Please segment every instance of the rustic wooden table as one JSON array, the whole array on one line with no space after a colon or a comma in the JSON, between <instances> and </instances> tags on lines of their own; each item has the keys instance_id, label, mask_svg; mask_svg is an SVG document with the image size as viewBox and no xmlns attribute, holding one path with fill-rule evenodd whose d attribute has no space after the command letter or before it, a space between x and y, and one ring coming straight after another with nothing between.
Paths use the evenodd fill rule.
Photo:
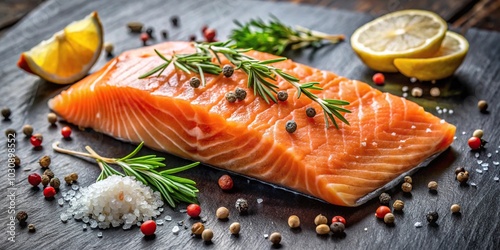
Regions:
<instances>
[{"instance_id":1,"label":"rustic wooden table","mask_svg":"<svg viewBox=\"0 0 500 250\"><path fill-rule=\"evenodd\" d=\"M308 49L287 54L292 60L368 83L382 91L401 96L403 87L421 87L425 93L421 98L407 97L425 107L427 111L457 126L456 138L451 147L430 164L413 175L414 187L411 195L404 195L398 187L388 191L394 199L405 200L405 212L397 214L395 226L388 226L372 215L380 203L374 199L359 207L353 208L335 206L286 190L281 189L241 176L234 175L235 191L223 193L217 185L217 178L227 172L201 165L181 175L193 179L200 190L199 199L207 226L214 230L215 236L212 244L205 244L198 238L191 237L189 230L182 229L178 235L172 234L172 229L181 219L189 226L198 220L188 219L186 214L179 211L185 204L174 209L166 206L161 218L169 214L174 219L158 227L155 239L144 238L136 226L131 229L83 230L81 221L71 220L63 224L59 217L68 207L68 203L61 207L56 202L71 187L63 185L55 200L44 200L40 189L31 188L26 181L28 175L33 172L42 173L37 160L44 155L51 155L53 160L51 168L59 178L75 171L80 174L79 185L87 186L93 183L99 174L96 163L55 153L50 146L51 142L62 139L59 130L67 124L73 128L72 140L62 142L65 147L81 151L85 145L91 145L97 152L107 156L119 156L131 151L134 146L92 131L79 131L76 126L62 122L50 127L46 119L48 111L47 100L67 87L46 82L17 68L16 63L20 53L29 49L70 22L83 17L94 10L99 11L105 30L105 40L114 43L116 53L142 46L138 36L127 31L125 24L131 21L141 21L156 29L169 28L169 18L174 15L180 16L181 28L171 29L171 40L186 40L189 35L198 32L204 23L216 28L222 40L230 32L233 19L269 18L270 12L289 25L300 25L331 33L342 33L349 37L355 29L382 13L397 9L416 7L417 2L400 0L397 5L389 5L384 1L332 1L315 1L310 4L293 4L280 2L239 0L212 1L190 0L149 0L137 5L137 0L104 1L94 0L47 0L0 38L0 107L8 106L12 111L12 119L0 121L1 134L0 153L0 222L1 228L0 249L247 249L274 249L264 235L278 230L283 236L281 249L500 249L500 198L500 184L497 179L500 175L500 120L498 115L500 88L500 32L472 28L463 33L470 43L469 54L454 76L432 84L428 82L413 82L400 74L386 74L386 85L377 87L370 81L374 72L366 67L355 55L347 41L315 51ZM342 215L349 221L344 237L323 237L316 235L313 220L320 212L327 216ZM423 1L451 22L461 19L453 13L464 13L475 5L473 1ZM8 144L3 133L8 127L18 131L14 152L21 158L21 166L16 169L12 186L6 168ZM240 197L247 198L251 206L251 214L240 216L232 209L230 220L223 222L216 220L214 214L218 206L234 207L234 201ZM19 225L14 226L15 243L8 241L11 211L26 210L29 215L28 222L36 224L37 230L34 234ZM24 124L30 124L44 136L44 147L35 151L28 140L20 131ZM467 140L478 127L484 130L487 147L476 155L467 147ZM454 169L460 166L466 167L472 174L468 185L461 185L454 179ZM189 162L169 154L143 149L142 154L154 153L166 157L169 166L179 166ZM299 230L290 230L286 222L290 214L299 215L303 224ZM438 210L440 218L437 226L426 225L425 214L431 210ZM237 220L243 225L241 235L235 238L228 233L227 226ZM480 113L476 106L479 99L489 100L489 113ZM433 179L439 183L438 193L430 193L426 184ZM461 215L451 215L449 206L458 202L462 207ZM428 94L431 87L441 88L441 96L433 97ZM108 59L102 54L92 71L99 69ZM422 222L424 227L416 228L415 222ZM343 9L359 10L370 14L348 11ZM102 232L104 237L98 238L97 233ZM332 8L316 7L322 4ZM20 4L24 1L9 1Z\"/></svg>"},{"instance_id":2,"label":"rustic wooden table","mask_svg":"<svg viewBox=\"0 0 500 250\"><path fill-rule=\"evenodd\" d=\"M306 4L318 6L323 6L327 8L342 9L366 13L377 16L398 10L411 8L418 9L424 9L436 12L454 27L461 27L465 28L474 27L483 29L500 31L500 0L444 0L440 1L428 0L351 0L347 1L343 0L266 0L269 1L278 1L291 2L299 4ZM0 36L10 27L45 0L0 0Z\"/></svg>"}]
</instances>

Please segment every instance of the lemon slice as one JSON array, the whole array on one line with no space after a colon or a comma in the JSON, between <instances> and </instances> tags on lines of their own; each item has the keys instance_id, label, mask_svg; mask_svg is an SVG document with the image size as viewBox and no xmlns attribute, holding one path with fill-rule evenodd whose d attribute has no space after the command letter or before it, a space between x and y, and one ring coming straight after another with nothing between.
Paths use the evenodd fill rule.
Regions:
<instances>
[{"instance_id":1,"label":"lemon slice","mask_svg":"<svg viewBox=\"0 0 500 250\"><path fill-rule=\"evenodd\" d=\"M432 12L420 10L404 10L391 13L380 17L364 25L356 30L351 37L351 45L353 49L366 65L376 71L389 72L397 72L396 68L393 64L394 59L399 58L414 58L427 57L433 55L438 50L447 30L447 24L441 17Z\"/></svg>"},{"instance_id":2,"label":"lemon slice","mask_svg":"<svg viewBox=\"0 0 500 250\"><path fill-rule=\"evenodd\" d=\"M420 58L416 59L412 58L402 58L394 60L394 64L399 71L404 75L408 77L414 77L422 81L426 81L442 79L451 76L462 63L468 51L469 45L466 39L462 36L454 32L448 31L437 53L430 58Z\"/></svg>"},{"instance_id":3,"label":"lemon slice","mask_svg":"<svg viewBox=\"0 0 500 250\"><path fill-rule=\"evenodd\" d=\"M22 53L17 64L22 69L28 72L39 76L48 81L60 84L66 84L74 82L84 77L97 60L102 50L103 38L103 34L102 25L98 16L97 12L93 12L88 16L81 20L73 22L47 40L43 41L28 51Z\"/></svg>"}]
</instances>

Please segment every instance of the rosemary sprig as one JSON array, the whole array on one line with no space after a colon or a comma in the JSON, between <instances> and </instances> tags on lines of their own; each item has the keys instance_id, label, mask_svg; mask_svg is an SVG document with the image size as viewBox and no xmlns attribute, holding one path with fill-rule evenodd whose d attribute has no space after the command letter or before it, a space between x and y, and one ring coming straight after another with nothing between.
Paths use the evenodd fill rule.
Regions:
<instances>
[{"instance_id":1,"label":"rosemary sprig","mask_svg":"<svg viewBox=\"0 0 500 250\"><path fill-rule=\"evenodd\" d=\"M271 53L279 55L283 53L286 49L290 49L294 50L310 46L314 47L318 47L324 44L324 41L331 43L337 43L345 39L344 35L331 35L301 27L292 28L279 21L276 17L272 16L270 21L267 23L260 19L252 19L244 24L237 21L234 21L238 28L231 31L230 39L234 40L239 48L252 48L259 51Z\"/></svg>"},{"instance_id":2,"label":"rosemary sprig","mask_svg":"<svg viewBox=\"0 0 500 250\"><path fill-rule=\"evenodd\" d=\"M121 158L108 158L100 156L89 146L84 147L89 153L78 152L58 147L59 141L52 144L53 149L58 152L76 156L83 156L95 159L101 170L101 172L97 179L98 182L112 175L128 176L132 176L146 185L150 186L155 190L160 192L165 200L170 206L175 207L176 203L183 202L192 203L196 202L196 197L198 190L195 186L197 184L192 180L173 175L196 166L200 163L196 162L185 166L159 171L157 169L166 165L162 162L166 159L155 155L150 155L134 157L142 148L143 142L138 145L136 149L126 156ZM125 174L123 174L111 167L110 164L114 164L120 166Z\"/></svg>"},{"instance_id":3,"label":"rosemary sprig","mask_svg":"<svg viewBox=\"0 0 500 250\"><path fill-rule=\"evenodd\" d=\"M193 43L196 49L195 53L184 55L185 57L200 58L204 58L205 61L196 62L202 69L216 67L220 68L221 61L219 55L223 56L239 69L246 73L248 78L247 83L248 88L253 89L254 93L262 98L269 104L270 100L277 103L276 95L278 87L275 83L278 75L297 89L299 99L302 93L313 101L318 103L323 110L325 118L325 125L329 128L329 119L337 129L338 125L334 117L347 124L349 124L340 112L350 113L350 111L341 107L350 103L348 102L339 100L327 99L321 99L310 90L323 90L319 87L317 82L300 83L299 79L291 75L286 73L270 64L288 60L284 57L261 61L246 54L244 54L252 49L240 48L230 40L223 42L201 43ZM185 67L185 62L179 62L178 55L174 55L169 59L156 50L154 51L167 62L140 76L140 79L150 76L158 72L162 72L173 61L177 61L178 63L173 66L189 73L198 73L203 80L205 79L204 73L217 74L221 72L197 70L193 68ZM215 59L219 64L212 63Z\"/></svg>"}]
</instances>

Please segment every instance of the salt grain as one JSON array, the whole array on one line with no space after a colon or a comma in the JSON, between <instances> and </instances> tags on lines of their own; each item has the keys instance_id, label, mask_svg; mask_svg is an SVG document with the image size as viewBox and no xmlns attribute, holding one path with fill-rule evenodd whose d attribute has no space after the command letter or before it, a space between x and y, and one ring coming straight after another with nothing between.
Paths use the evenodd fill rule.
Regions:
<instances>
[{"instance_id":1,"label":"salt grain","mask_svg":"<svg viewBox=\"0 0 500 250\"><path fill-rule=\"evenodd\" d=\"M471 182L470 185L474 187L477 187L477 184L473 182Z\"/></svg>"},{"instance_id":2,"label":"salt grain","mask_svg":"<svg viewBox=\"0 0 500 250\"><path fill-rule=\"evenodd\" d=\"M488 167L489 165L489 163L484 163L480 165L483 167Z\"/></svg>"},{"instance_id":3,"label":"salt grain","mask_svg":"<svg viewBox=\"0 0 500 250\"><path fill-rule=\"evenodd\" d=\"M259 198L257 199L257 203L259 203L259 204L263 202L263 199Z\"/></svg>"},{"instance_id":4,"label":"salt grain","mask_svg":"<svg viewBox=\"0 0 500 250\"><path fill-rule=\"evenodd\" d=\"M368 230L368 228L364 228L364 231L367 232Z\"/></svg>"},{"instance_id":5,"label":"salt grain","mask_svg":"<svg viewBox=\"0 0 500 250\"><path fill-rule=\"evenodd\" d=\"M361 142L361 146L366 147L366 142L362 141L364 142Z\"/></svg>"},{"instance_id":6,"label":"salt grain","mask_svg":"<svg viewBox=\"0 0 500 250\"><path fill-rule=\"evenodd\" d=\"M454 112L451 108L448 112L449 114L453 114Z\"/></svg>"},{"instance_id":7,"label":"salt grain","mask_svg":"<svg viewBox=\"0 0 500 250\"><path fill-rule=\"evenodd\" d=\"M422 227L422 223L421 222L417 222L413 225L417 228L421 228Z\"/></svg>"},{"instance_id":8,"label":"salt grain","mask_svg":"<svg viewBox=\"0 0 500 250\"><path fill-rule=\"evenodd\" d=\"M493 165L497 166L500 165L500 162L496 161L493 161Z\"/></svg>"},{"instance_id":9,"label":"salt grain","mask_svg":"<svg viewBox=\"0 0 500 250\"><path fill-rule=\"evenodd\" d=\"M72 190L76 190L75 191L79 189L79 186L75 184L74 184L71 186Z\"/></svg>"},{"instance_id":10,"label":"salt grain","mask_svg":"<svg viewBox=\"0 0 500 250\"><path fill-rule=\"evenodd\" d=\"M162 225L164 224L164 220L160 219L157 219L156 222L156 224L161 226Z\"/></svg>"},{"instance_id":11,"label":"salt grain","mask_svg":"<svg viewBox=\"0 0 500 250\"><path fill-rule=\"evenodd\" d=\"M430 89L430 95L434 97L436 97L440 96L440 89L436 87L434 87Z\"/></svg>"},{"instance_id":12,"label":"salt grain","mask_svg":"<svg viewBox=\"0 0 500 250\"><path fill-rule=\"evenodd\" d=\"M63 198L59 198L58 200L58 204L61 206L63 206L64 202L64 199Z\"/></svg>"},{"instance_id":13,"label":"salt grain","mask_svg":"<svg viewBox=\"0 0 500 250\"><path fill-rule=\"evenodd\" d=\"M482 164L484 162L481 160L477 160L477 164Z\"/></svg>"},{"instance_id":14,"label":"salt grain","mask_svg":"<svg viewBox=\"0 0 500 250\"><path fill-rule=\"evenodd\" d=\"M413 125L412 124L411 129L416 129L416 127L417 126Z\"/></svg>"},{"instance_id":15,"label":"salt grain","mask_svg":"<svg viewBox=\"0 0 500 250\"><path fill-rule=\"evenodd\" d=\"M413 77L411 77L410 80L410 82L414 83L417 82L417 78Z\"/></svg>"},{"instance_id":16,"label":"salt grain","mask_svg":"<svg viewBox=\"0 0 500 250\"><path fill-rule=\"evenodd\" d=\"M426 131L426 133L429 133L433 131L429 128L427 128Z\"/></svg>"},{"instance_id":17,"label":"salt grain","mask_svg":"<svg viewBox=\"0 0 500 250\"><path fill-rule=\"evenodd\" d=\"M404 92L406 93L404 93L401 95L405 98L408 97L408 93Z\"/></svg>"},{"instance_id":18,"label":"salt grain","mask_svg":"<svg viewBox=\"0 0 500 250\"><path fill-rule=\"evenodd\" d=\"M491 158L492 154L490 153L488 153L487 156L489 158Z\"/></svg>"},{"instance_id":19,"label":"salt grain","mask_svg":"<svg viewBox=\"0 0 500 250\"><path fill-rule=\"evenodd\" d=\"M464 131L463 130L462 135L466 135L466 132Z\"/></svg>"},{"instance_id":20,"label":"salt grain","mask_svg":"<svg viewBox=\"0 0 500 250\"><path fill-rule=\"evenodd\" d=\"M177 226L174 226L172 229L172 233L174 234L178 234L180 230L181 229Z\"/></svg>"},{"instance_id":21,"label":"salt grain","mask_svg":"<svg viewBox=\"0 0 500 250\"><path fill-rule=\"evenodd\" d=\"M409 89L409 87L407 86L403 86L402 89L403 92L407 92Z\"/></svg>"},{"instance_id":22,"label":"salt grain","mask_svg":"<svg viewBox=\"0 0 500 250\"><path fill-rule=\"evenodd\" d=\"M442 110L438 110L437 112L438 114L442 114L444 112Z\"/></svg>"},{"instance_id":23,"label":"salt grain","mask_svg":"<svg viewBox=\"0 0 500 250\"><path fill-rule=\"evenodd\" d=\"M103 234L102 232L98 232L97 235L97 237L102 238Z\"/></svg>"},{"instance_id":24,"label":"salt grain","mask_svg":"<svg viewBox=\"0 0 500 250\"><path fill-rule=\"evenodd\" d=\"M477 158L481 155L479 153L475 153L475 157Z\"/></svg>"},{"instance_id":25,"label":"salt grain","mask_svg":"<svg viewBox=\"0 0 500 250\"><path fill-rule=\"evenodd\" d=\"M67 222L68 218L68 217L66 213L61 213L60 218L62 222Z\"/></svg>"},{"instance_id":26,"label":"salt grain","mask_svg":"<svg viewBox=\"0 0 500 250\"><path fill-rule=\"evenodd\" d=\"M179 212L184 213L188 212L187 211L186 209L180 209Z\"/></svg>"},{"instance_id":27,"label":"salt grain","mask_svg":"<svg viewBox=\"0 0 500 250\"><path fill-rule=\"evenodd\" d=\"M396 136L396 133L394 132L391 133L392 136Z\"/></svg>"},{"instance_id":28,"label":"salt grain","mask_svg":"<svg viewBox=\"0 0 500 250\"><path fill-rule=\"evenodd\" d=\"M87 224L83 224L83 226L82 227L85 232L87 229Z\"/></svg>"},{"instance_id":29,"label":"salt grain","mask_svg":"<svg viewBox=\"0 0 500 250\"><path fill-rule=\"evenodd\" d=\"M415 97L421 97L423 93L423 90L420 88L418 87L416 87L411 90L411 95Z\"/></svg>"},{"instance_id":30,"label":"salt grain","mask_svg":"<svg viewBox=\"0 0 500 250\"><path fill-rule=\"evenodd\" d=\"M171 221L172 220L171 216L168 216L168 215L164 217L165 221Z\"/></svg>"},{"instance_id":31,"label":"salt grain","mask_svg":"<svg viewBox=\"0 0 500 250\"><path fill-rule=\"evenodd\" d=\"M265 234L263 235L265 239L267 239L269 235L267 234Z\"/></svg>"},{"instance_id":32,"label":"salt grain","mask_svg":"<svg viewBox=\"0 0 500 250\"><path fill-rule=\"evenodd\" d=\"M500 181L500 178L497 176L495 176L494 179L497 183L498 182Z\"/></svg>"},{"instance_id":33,"label":"salt grain","mask_svg":"<svg viewBox=\"0 0 500 250\"><path fill-rule=\"evenodd\" d=\"M483 170L479 169L475 169L476 172L482 174L483 172Z\"/></svg>"}]
</instances>

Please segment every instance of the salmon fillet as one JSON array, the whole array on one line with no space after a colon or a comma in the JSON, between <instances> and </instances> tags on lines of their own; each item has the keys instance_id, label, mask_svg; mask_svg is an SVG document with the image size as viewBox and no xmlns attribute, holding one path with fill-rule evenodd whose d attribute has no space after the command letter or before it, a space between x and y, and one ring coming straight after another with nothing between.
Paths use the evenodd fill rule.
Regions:
<instances>
[{"instance_id":1,"label":"salmon fillet","mask_svg":"<svg viewBox=\"0 0 500 250\"><path fill-rule=\"evenodd\" d=\"M410 171L430 157L448 148L455 134L455 127L425 111L422 107L403 98L379 91L362 82L339 77L333 73L316 69L289 60L272 65L299 78L302 82L317 81L324 90L315 92L319 97L345 100L351 103L345 107L353 112L344 114L350 125L339 122L339 129L332 127L326 128L321 107L304 96L297 100L297 90L281 79L276 82L280 89L288 91L288 101L268 104L261 98L253 95L253 90L247 89L247 76L238 70L230 78L206 74L207 86L194 89L188 83L192 76L170 66L160 77L154 76L144 79L137 77L164 62L154 53L153 47L166 55L194 52L193 45L183 42L169 42L126 52L106 64L103 68L70 87L49 101L49 107L70 123L90 128L122 140L137 143L144 141L148 147L238 173L304 193L336 205L356 206L365 201L364 197L375 192L401 175ZM245 88L248 94L245 100L229 104L224 95L237 87ZM299 127L293 134L285 131L285 123L294 119ZM272 55L253 51L249 55L262 60L276 57ZM314 107L319 113L313 118L306 117L305 112L307 107Z\"/></svg>"}]
</instances>

